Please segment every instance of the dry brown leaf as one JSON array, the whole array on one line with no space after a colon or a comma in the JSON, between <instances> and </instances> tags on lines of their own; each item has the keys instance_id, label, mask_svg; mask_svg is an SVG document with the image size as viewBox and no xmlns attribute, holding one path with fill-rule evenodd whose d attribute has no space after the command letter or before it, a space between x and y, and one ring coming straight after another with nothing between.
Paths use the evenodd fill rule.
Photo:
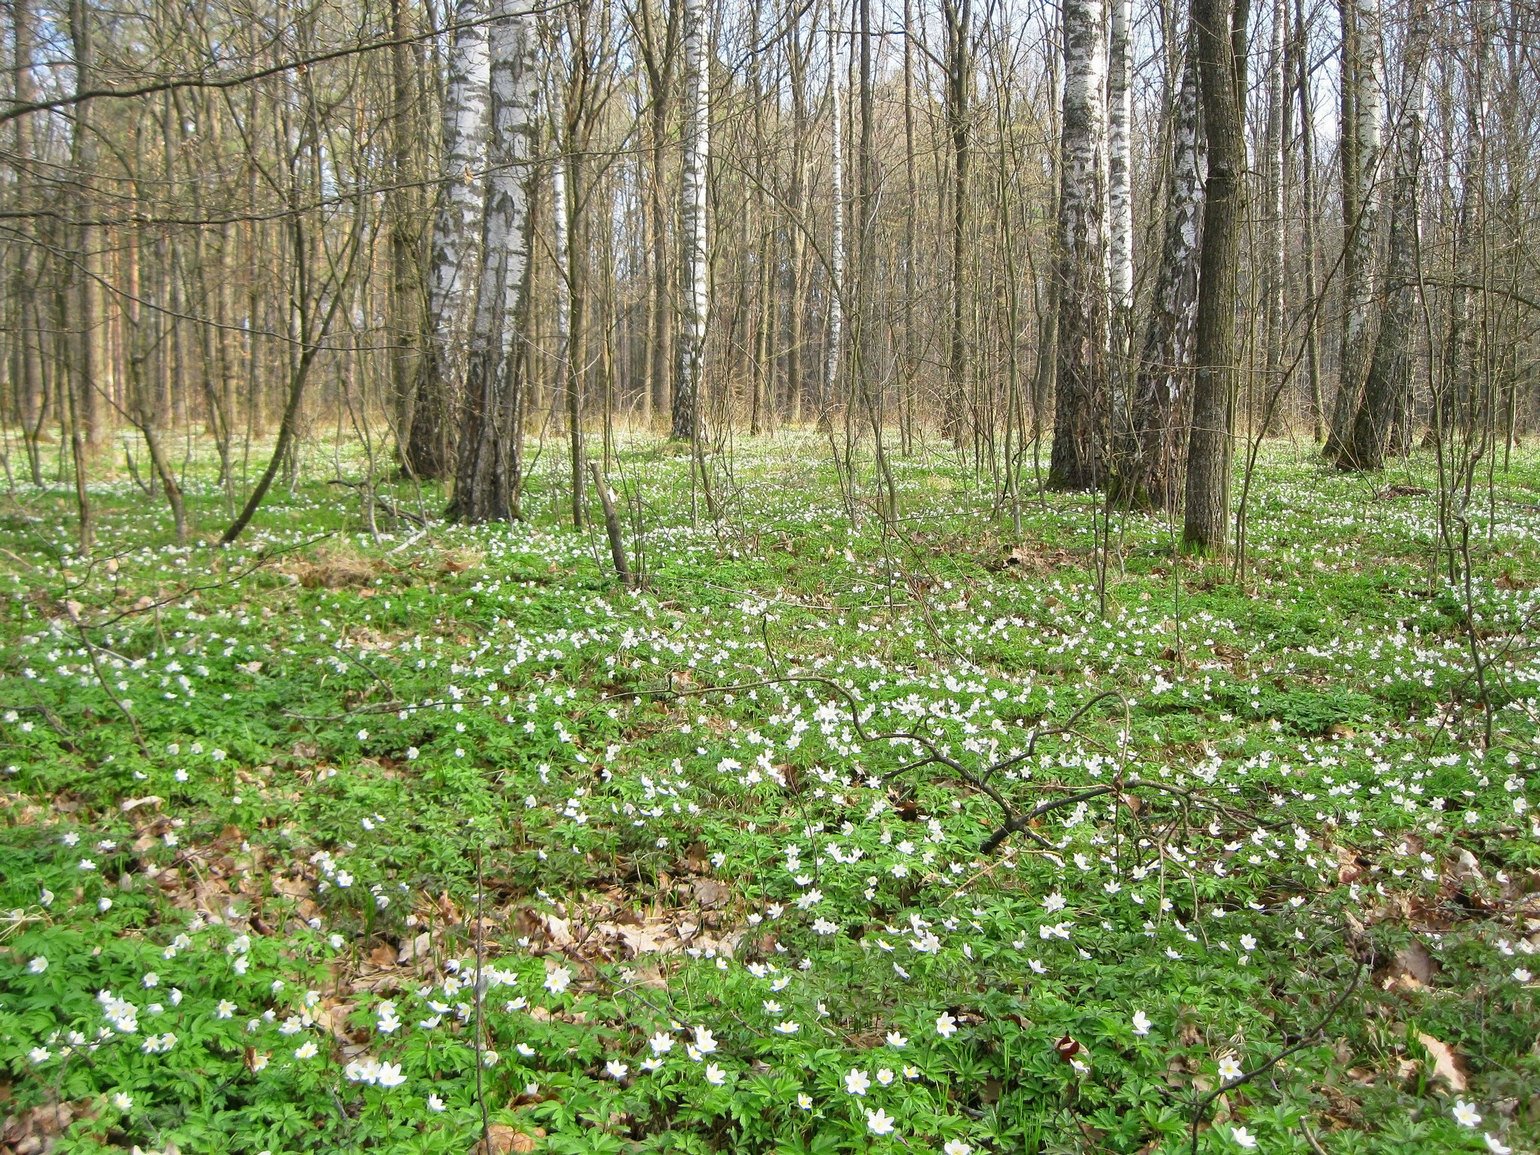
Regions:
<instances>
[{"instance_id":1,"label":"dry brown leaf","mask_svg":"<svg viewBox=\"0 0 1540 1155\"><path fill-rule=\"evenodd\" d=\"M1451 1092L1464 1092L1467 1088L1467 1079L1461 1068L1461 1060L1448 1045L1425 1033L1418 1032L1417 1039L1427 1052L1433 1064L1432 1078L1436 1080L1443 1079Z\"/></svg>"},{"instance_id":2,"label":"dry brown leaf","mask_svg":"<svg viewBox=\"0 0 1540 1155\"><path fill-rule=\"evenodd\" d=\"M1440 967L1419 940L1413 940L1408 946L1397 952L1392 961L1380 974L1379 983L1386 991L1403 990L1414 991L1423 990L1430 986Z\"/></svg>"},{"instance_id":3,"label":"dry brown leaf","mask_svg":"<svg viewBox=\"0 0 1540 1155\"><path fill-rule=\"evenodd\" d=\"M1451 879L1461 882L1470 883L1481 883L1485 881L1484 876L1476 859L1470 851L1462 848L1457 853L1454 860L1448 868L1448 874Z\"/></svg>"},{"instance_id":4,"label":"dry brown leaf","mask_svg":"<svg viewBox=\"0 0 1540 1155\"><path fill-rule=\"evenodd\" d=\"M473 1155L524 1155L535 1150L538 1144L537 1137L506 1124L494 1123L489 1125L486 1135L478 1142L473 1150Z\"/></svg>"},{"instance_id":5,"label":"dry brown leaf","mask_svg":"<svg viewBox=\"0 0 1540 1155\"><path fill-rule=\"evenodd\" d=\"M424 931L412 939L402 942L397 953L397 962L401 965L406 965L429 954L431 947L431 935Z\"/></svg>"}]
</instances>

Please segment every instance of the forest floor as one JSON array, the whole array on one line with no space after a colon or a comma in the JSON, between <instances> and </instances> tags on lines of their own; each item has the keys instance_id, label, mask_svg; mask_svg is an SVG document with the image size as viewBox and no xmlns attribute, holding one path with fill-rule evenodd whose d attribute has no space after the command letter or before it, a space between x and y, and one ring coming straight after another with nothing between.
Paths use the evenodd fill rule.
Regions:
<instances>
[{"instance_id":1,"label":"forest floor","mask_svg":"<svg viewBox=\"0 0 1540 1155\"><path fill-rule=\"evenodd\" d=\"M227 501L209 478L188 480L196 543L176 548L163 506L124 480L94 487L101 524L94 557L76 555L70 492L17 488L0 503L0 1151L381 1152L1389 1152L1540 1152L1540 453L1523 450L1465 505L1470 551L1440 549L1434 464L1421 457L1373 479L1330 473L1302 446L1269 446L1249 493L1246 568L1177 557L1165 522L1115 514L1102 537L1089 494L1024 499L1018 531L974 472L941 453L893 460L899 518L875 516L869 462L846 491L818 440L741 441L708 516L682 452L659 442L628 443L611 467L643 589L617 583L601 529L565 529L561 461L541 459L519 524L463 529L407 516L442 500L393 483L365 526L357 489L330 484L331 450L293 494L277 490L236 547L215 548Z\"/></svg>"}]
</instances>

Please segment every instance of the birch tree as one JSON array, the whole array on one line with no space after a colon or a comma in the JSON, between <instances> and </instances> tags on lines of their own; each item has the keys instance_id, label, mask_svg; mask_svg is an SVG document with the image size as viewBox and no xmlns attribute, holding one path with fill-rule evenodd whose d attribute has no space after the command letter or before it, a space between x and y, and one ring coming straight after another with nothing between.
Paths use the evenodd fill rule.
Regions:
<instances>
[{"instance_id":1,"label":"birch tree","mask_svg":"<svg viewBox=\"0 0 1540 1155\"><path fill-rule=\"evenodd\" d=\"M1412 0L1402 55L1402 107L1394 144L1395 155L1385 273L1387 292L1363 392L1349 435L1334 462L1340 469L1375 470L1382 467L1394 428L1410 401L1411 369L1417 307L1417 263L1419 248L1419 183L1421 178L1426 94L1426 66L1428 38L1427 0Z\"/></svg>"},{"instance_id":2,"label":"birch tree","mask_svg":"<svg viewBox=\"0 0 1540 1155\"><path fill-rule=\"evenodd\" d=\"M689 87L682 199L682 228L684 252L682 298L683 325L678 381L673 400L671 435L677 439L694 439L699 426L700 404L709 304L707 233L707 178L709 162L709 40L707 33L709 14L702 0L686 0L684 9L686 70Z\"/></svg>"},{"instance_id":3,"label":"birch tree","mask_svg":"<svg viewBox=\"0 0 1540 1155\"><path fill-rule=\"evenodd\" d=\"M1065 0L1063 7L1064 82L1061 133L1061 191L1059 211L1057 370L1055 422L1048 485L1061 491L1095 488L1103 479L1107 415L1108 308L1107 281L1104 88L1106 65L1103 0Z\"/></svg>"},{"instance_id":4,"label":"birch tree","mask_svg":"<svg viewBox=\"0 0 1540 1155\"><path fill-rule=\"evenodd\" d=\"M442 145L441 178L433 224L427 286L427 348L421 362L415 400L405 420L404 468L417 477L443 477L449 469L455 399L463 395L468 331L481 262L481 239L485 184L482 173L486 160L490 64L484 15L486 0L456 0L453 10L454 27L446 60L446 76L440 122Z\"/></svg>"},{"instance_id":5,"label":"birch tree","mask_svg":"<svg viewBox=\"0 0 1540 1155\"><path fill-rule=\"evenodd\" d=\"M971 153L969 99L972 87L972 17L970 0L943 0L942 13L945 30L945 117L951 149L951 239L950 323L948 339L948 372L946 393L943 403L943 433L960 445L967 399L966 373L968 349L968 275L970 222L968 184Z\"/></svg>"},{"instance_id":6,"label":"birch tree","mask_svg":"<svg viewBox=\"0 0 1540 1155\"><path fill-rule=\"evenodd\" d=\"M831 124L831 156L830 179L831 233L828 267L829 284L827 333L819 421L826 420L835 398L843 339L844 274L845 270L843 119L838 74L839 70L835 39L835 25L838 19L836 3L831 0L828 26L826 30L828 65L828 96Z\"/></svg>"},{"instance_id":7,"label":"birch tree","mask_svg":"<svg viewBox=\"0 0 1540 1155\"><path fill-rule=\"evenodd\" d=\"M1181 59L1176 98L1170 102L1172 158L1165 191L1165 222L1160 261L1130 402L1130 429L1119 455L1119 498L1133 508L1173 513L1180 507L1187 445L1198 286L1198 257L1201 241L1205 158L1200 120L1197 59L1189 33Z\"/></svg>"},{"instance_id":8,"label":"birch tree","mask_svg":"<svg viewBox=\"0 0 1540 1155\"><path fill-rule=\"evenodd\" d=\"M513 517L513 495L520 463L514 350L521 340L530 246L529 182L536 95L534 52L537 37L530 0L494 0L488 27L490 112L480 283L469 339L464 417L461 426L455 493L449 513L458 520L474 523Z\"/></svg>"},{"instance_id":9,"label":"birch tree","mask_svg":"<svg viewBox=\"0 0 1540 1155\"><path fill-rule=\"evenodd\" d=\"M1124 371L1132 336L1134 297L1134 230L1131 133L1132 109L1130 25L1132 21L1132 0L1110 0L1107 89L1109 292L1112 343L1116 354L1114 384ZM1123 411L1122 398L1114 399L1113 412Z\"/></svg>"},{"instance_id":10,"label":"birch tree","mask_svg":"<svg viewBox=\"0 0 1540 1155\"><path fill-rule=\"evenodd\" d=\"M1285 206L1284 179L1285 127L1289 118L1285 84L1285 32L1288 21L1288 0L1269 0L1269 43L1265 77L1266 121L1263 141L1262 182L1265 210L1262 223L1261 286L1263 322L1263 421L1270 420L1275 405L1283 390L1283 346L1285 277Z\"/></svg>"}]
</instances>

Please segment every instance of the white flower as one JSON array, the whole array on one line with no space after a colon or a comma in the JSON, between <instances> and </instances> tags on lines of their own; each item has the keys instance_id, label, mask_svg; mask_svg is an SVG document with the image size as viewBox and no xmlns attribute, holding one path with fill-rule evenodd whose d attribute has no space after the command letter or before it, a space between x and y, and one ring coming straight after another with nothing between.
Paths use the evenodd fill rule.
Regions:
<instances>
[{"instance_id":1,"label":"white flower","mask_svg":"<svg viewBox=\"0 0 1540 1155\"><path fill-rule=\"evenodd\" d=\"M1218 1063L1218 1074L1221 1080L1227 1083L1240 1078L1243 1072L1241 1066L1234 1056L1226 1055Z\"/></svg>"},{"instance_id":2,"label":"white flower","mask_svg":"<svg viewBox=\"0 0 1540 1155\"><path fill-rule=\"evenodd\" d=\"M1521 983L1526 984L1530 982L1532 978L1532 974L1527 968L1517 968L1512 972L1512 976L1515 981Z\"/></svg>"},{"instance_id":3,"label":"white flower","mask_svg":"<svg viewBox=\"0 0 1540 1155\"><path fill-rule=\"evenodd\" d=\"M47 958L42 956L38 956L31 959L28 965L28 971L33 974L40 974L47 970L49 964Z\"/></svg>"},{"instance_id":4,"label":"white flower","mask_svg":"<svg viewBox=\"0 0 1540 1155\"><path fill-rule=\"evenodd\" d=\"M869 1076L864 1070L853 1068L844 1077L844 1083L847 1093L860 1096L864 1096L869 1088L871 1081Z\"/></svg>"},{"instance_id":5,"label":"white flower","mask_svg":"<svg viewBox=\"0 0 1540 1155\"><path fill-rule=\"evenodd\" d=\"M1472 1128L1478 1124L1482 1118L1473 1106L1462 1099L1458 1099L1452 1113L1457 1123L1463 1126Z\"/></svg>"},{"instance_id":6,"label":"white flower","mask_svg":"<svg viewBox=\"0 0 1540 1155\"><path fill-rule=\"evenodd\" d=\"M385 1088L393 1088L406 1082L406 1078L399 1064L381 1063L375 1081L378 1086Z\"/></svg>"},{"instance_id":7,"label":"white flower","mask_svg":"<svg viewBox=\"0 0 1540 1155\"><path fill-rule=\"evenodd\" d=\"M653 1035L649 1041L650 1048L655 1056L661 1056L669 1052L674 1047L674 1040L666 1033L659 1031Z\"/></svg>"},{"instance_id":8,"label":"white flower","mask_svg":"<svg viewBox=\"0 0 1540 1155\"><path fill-rule=\"evenodd\" d=\"M1231 1128L1231 1138L1239 1147L1250 1149L1257 1147L1257 1139L1244 1127L1236 1126Z\"/></svg>"},{"instance_id":9,"label":"white flower","mask_svg":"<svg viewBox=\"0 0 1540 1155\"><path fill-rule=\"evenodd\" d=\"M227 999L223 999L217 1004L215 1012L216 1018L227 1020L232 1018L237 1008L235 1004Z\"/></svg>"},{"instance_id":10,"label":"white flower","mask_svg":"<svg viewBox=\"0 0 1540 1155\"><path fill-rule=\"evenodd\" d=\"M947 1142L943 1148L943 1155L970 1155L973 1149L971 1145L959 1139L954 1139Z\"/></svg>"},{"instance_id":11,"label":"white flower","mask_svg":"<svg viewBox=\"0 0 1540 1155\"><path fill-rule=\"evenodd\" d=\"M797 1033L800 1028L799 1022L791 1020L786 1020L775 1025L773 1029L778 1033L785 1035L792 1035Z\"/></svg>"},{"instance_id":12,"label":"white flower","mask_svg":"<svg viewBox=\"0 0 1540 1155\"><path fill-rule=\"evenodd\" d=\"M810 1110L813 1104L812 1096L805 1092L799 1092L796 1100L798 1108L805 1111Z\"/></svg>"},{"instance_id":13,"label":"white flower","mask_svg":"<svg viewBox=\"0 0 1540 1155\"><path fill-rule=\"evenodd\" d=\"M865 1112L868 1128L874 1135L886 1135L893 1131L895 1122L883 1109L879 1108L874 1111L869 1109Z\"/></svg>"},{"instance_id":14,"label":"white flower","mask_svg":"<svg viewBox=\"0 0 1540 1155\"><path fill-rule=\"evenodd\" d=\"M886 1036L886 1042L888 1046L898 1049L904 1047L907 1043L908 1039L896 1030L890 1030Z\"/></svg>"},{"instance_id":15,"label":"white flower","mask_svg":"<svg viewBox=\"0 0 1540 1155\"><path fill-rule=\"evenodd\" d=\"M1488 1133L1484 1133L1483 1138L1488 1150L1494 1155L1511 1155L1513 1149Z\"/></svg>"},{"instance_id":16,"label":"white flower","mask_svg":"<svg viewBox=\"0 0 1540 1155\"><path fill-rule=\"evenodd\" d=\"M47 1048L39 1046L31 1049L28 1054L29 1060L35 1065L40 1065L46 1062L52 1057L50 1052Z\"/></svg>"},{"instance_id":17,"label":"white flower","mask_svg":"<svg viewBox=\"0 0 1540 1155\"><path fill-rule=\"evenodd\" d=\"M544 984L545 989L551 993L558 995L562 993L569 987L573 975L569 968L563 966L556 968L549 972Z\"/></svg>"},{"instance_id":18,"label":"white flower","mask_svg":"<svg viewBox=\"0 0 1540 1155\"><path fill-rule=\"evenodd\" d=\"M623 1079L627 1073L629 1069L628 1065L618 1060L610 1060L606 1065L605 1069L607 1074L616 1081Z\"/></svg>"},{"instance_id":19,"label":"white flower","mask_svg":"<svg viewBox=\"0 0 1540 1155\"><path fill-rule=\"evenodd\" d=\"M935 1028L940 1037L947 1038L957 1031L957 1021L948 1011L944 1011L935 1021Z\"/></svg>"},{"instance_id":20,"label":"white flower","mask_svg":"<svg viewBox=\"0 0 1540 1155\"><path fill-rule=\"evenodd\" d=\"M115 1108L122 1112L128 1112L133 1107L133 1098L127 1092L119 1091L112 1096L112 1103Z\"/></svg>"},{"instance_id":21,"label":"white flower","mask_svg":"<svg viewBox=\"0 0 1540 1155\"><path fill-rule=\"evenodd\" d=\"M698 1025L694 1027L695 1049L702 1055L713 1053L717 1050L718 1044L712 1032L706 1027Z\"/></svg>"},{"instance_id":22,"label":"white flower","mask_svg":"<svg viewBox=\"0 0 1540 1155\"><path fill-rule=\"evenodd\" d=\"M1054 892L1045 898L1043 902L1043 906L1046 911L1050 913L1064 909L1066 901L1062 894L1058 892Z\"/></svg>"},{"instance_id":23,"label":"white flower","mask_svg":"<svg viewBox=\"0 0 1540 1155\"><path fill-rule=\"evenodd\" d=\"M294 1051L294 1058L302 1060L307 1060L316 1056L318 1052L317 1044L312 1040L308 1040Z\"/></svg>"},{"instance_id":24,"label":"white flower","mask_svg":"<svg viewBox=\"0 0 1540 1155\"><path fill-rule=\"evenodd\" d=\"M1133 1033L1138 1036L1144 1036L1149 1034L1151 1029L1151 1023L1143 1009L1135 1012L1132 1021L1132 1025Z\"/></svg>"},{"instance_id":25,"label":"white flower","mask_svg":"<svg viewBox=\"0 0 1540 1155\"><path fill-rule=\"evenodd\" d=\"M705 1069L705 1077L709 1084L720 1086L725 1083L725 1072L717 1063L708 1063Z\"/></svg>"},{"instance_id":26,"label":"white flower","mask_svg":"<svg viewBox=\"0 0 1540 1155\"><path fill-rule=\"evenodd\" d=\"M427 1098L427 1106L430 1111L441 1112L445 1111L445 1104L444 1100L435 1094L430 1093Z\"/></svg>"},{"instance_id":27,"label":"white flower","mask_svg":"<svg viewBox=\"0 0 1540 1155\"><path fill-rule=\"evenodd\" d=\"M895 1078L894 1072L889 1068L884 1067L878 1070L876 1074L876 1079L879 1084L883 1086L888 1086L892 1084Z\"/></svg>"}]
</instances>

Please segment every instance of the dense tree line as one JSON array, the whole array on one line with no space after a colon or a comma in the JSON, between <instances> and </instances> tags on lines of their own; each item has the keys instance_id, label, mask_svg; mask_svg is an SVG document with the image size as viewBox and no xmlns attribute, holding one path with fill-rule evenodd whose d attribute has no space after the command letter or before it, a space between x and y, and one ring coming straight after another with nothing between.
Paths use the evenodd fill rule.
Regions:
<instances>
[{"instance_id":1,"label":"dense tree line","mask_svg":"<svg viewBox=\"0 0 1540 1155\"><path fill-rule=\"evenodd\" d=\"M938 436L968 455L1004 496L1027 484L1100 489L1131 507L1184 514L1190 546L1223 548L1237 439L1284 432L1313 435L1336 467L1370 471L1428 438L1469 462L1500 452L1536 420L1536 86L1529 50L1540 10L1513 0L1381 8L1379 0L1066 1L1062 6L982 6L970 0L820 0L771 6L694 0L262 2L7 0L0 130L0 350L5 464L13 484L75 478L84 515L92 463L119 453L179 511L182 464L194 439L216 446L235 533L314 431L341 429L362 440L379 466L451 482L453 513L470 521L518 516L527 437L565 431L574 520L584 518L585 457L627 421L665 428L693 445L709 501L713 447L724 430L818 424L846 458L871 445L880 504L885 455Z\"/></svg>"}]
</instances>

